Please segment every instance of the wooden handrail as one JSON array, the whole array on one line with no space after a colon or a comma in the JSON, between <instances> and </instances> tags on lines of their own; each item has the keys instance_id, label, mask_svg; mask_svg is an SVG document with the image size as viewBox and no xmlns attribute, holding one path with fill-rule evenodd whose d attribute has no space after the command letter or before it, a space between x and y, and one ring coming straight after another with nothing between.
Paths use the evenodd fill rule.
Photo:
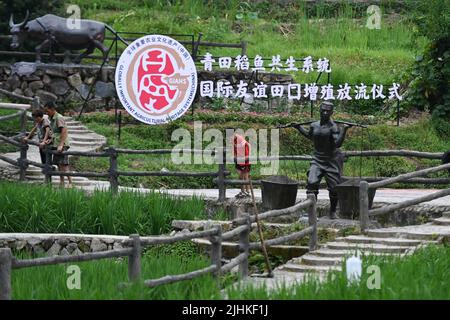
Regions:
<instances>
[{"instance_id":1,"label":"wooden handrail","mask_svg":"<svg viewBox=\"0 0 450 320\"><path fill-rule=\"evenodd\" d=\"M73 262L89 261L110 258L127 256L132 252L132 248L126 248L122 249L117 249L101 252L85 253L81 255L65 256L59 256L39 258L33 259L19 260L13 259L12 266L13 269L17 269L38 266L42 266L60 264L64 263Z\"/></svg>"},{"instance_id":2,"label":"wooden handrail","mask_svg":"<svg viewBox=\"0 0 450 320\"><path fill-rule=\"evenodd\" d=\"M434 167L421 170L409 173L403 174L377 182L369 183L369 188L378 188L386 186L390 184L401 182L412 178L418 177L425 176L431 173L437 172L445 170L450 169L450 163L446 164L445 164Z\"/></svg>"},{"instance_id":3,"label":"wooden handrail","mask_svg":"<svg viewBox=\"0 0 450 320\"><path fill-rule=\"evenodd\" d=\"M183 274L179 275L169 275L156 279L149 280L145 280L144 283L147 287L156 287L156 286L168 284L181 281L190 280L213 272L216 271L217 267L216 265L211 265L207 267L199 270L198 270Z\"/></svg>"},{"instance_id":4,"label":"wooden handrail","mask_svg":"<svg viewBox=\"0 0 450 320\"><path fill-rule=\"evenodd\" d=\"M450 188L449 188L431 194L412 199L408 200L398 203L367 211L369 212L369 216L375 216L390 213L394 211L424 202L430 201L436 199L450 195Z\"/></svg>"}]
</instances>

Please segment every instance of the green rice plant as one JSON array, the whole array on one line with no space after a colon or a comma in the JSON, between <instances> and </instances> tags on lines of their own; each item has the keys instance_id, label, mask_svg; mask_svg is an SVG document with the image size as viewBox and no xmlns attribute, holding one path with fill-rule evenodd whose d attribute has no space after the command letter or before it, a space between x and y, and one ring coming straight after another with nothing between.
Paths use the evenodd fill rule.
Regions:
<instances>
[{"instance_id":1,"label":"green rice plant","mask_svg":"<svg viewBox=\"0 0 450 320\"><path fill-rule=\"evenodd\" d=\"M116 196L108 192L96 191L90 197L80 190L72 189L52 189L51 187L7 182L0 182L0 232L71 233L113 234L124 235L138 233L142 235L167 233L171 230L171 222L175 219L182 219L189 220L205 218L205 210L203 200L199 198L183 199L153 192L145 194L130 192L122 192Z\"/></svg>"},{"instance_id":2,"label":"green rice plant","mask_svg":"<svg viewBox=\"0 0 450 320\"><path fill-rule=\"evenodd\" d=\"M12 299L17 300L23 299L30 300L96 300L119 299L136 300L149 299L153 300L178 299L217 299L221 296L216 281L209 275L200 277L190 281L181 282L154 288L146 288L142 282L125 288L120 288L119 284L128 281L127 272L128 264L126 259L110 259L78 263L81 273L81 288L70 290L66 285L68 277L67 270L68 264L14 270L12 274ZM166 253L162 255L155 252L147 252L142 258L142 279L155 279L170 274L180 274L204 268L210 264L209 258L199 255L189 257L185 256L181 257L174 253ZM20 258L28 258L25 254Z\"/></svg>"}]
</instances>

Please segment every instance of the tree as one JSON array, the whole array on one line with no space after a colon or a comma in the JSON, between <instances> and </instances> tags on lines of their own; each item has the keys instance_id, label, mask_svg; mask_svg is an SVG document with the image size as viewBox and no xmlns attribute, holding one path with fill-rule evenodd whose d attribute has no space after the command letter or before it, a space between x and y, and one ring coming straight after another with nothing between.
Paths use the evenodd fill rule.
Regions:
<instances>
[{"instance_id":1,"label":"tree","mask_svg":"<svg viewBox=\"0 0 450 320\"><path fill-rule=\"evenodd\" d=\"M433 116L450 120L450 21L450 0L421 0L412 2L413 6L412 11L411 20L416 27L416 34L428 38L429 42L422 55L417 57L413 68L410 75L410 86L408 96L408 100L411 104L419 109L423 109L431 111Z\"/></svg>"}]
</instances>

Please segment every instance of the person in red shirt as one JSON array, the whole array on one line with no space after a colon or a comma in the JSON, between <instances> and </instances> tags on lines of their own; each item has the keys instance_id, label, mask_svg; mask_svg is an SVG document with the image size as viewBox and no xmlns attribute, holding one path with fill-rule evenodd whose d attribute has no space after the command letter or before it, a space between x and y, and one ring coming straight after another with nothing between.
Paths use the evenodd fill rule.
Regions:
<instances>
[{"instance_id":1,"label":"person in red shirt","mask_svg":"<svg viewBox=\"0 0 450 320\"><path fill-rule=\"evenodd\" d=\"M235 133L233 137L234 141L233 146L234 144L234 154L233 152L234 157L235 167L239 175L239 178L244 181L248 181L249 180L251 165L249 160L250 154L250 145L248 141L244 137L240 135ZM250 187L247 183L246 185L241 185L241 192L235 197L239 198L246 197L250 197Z\"/></svg>"}]
</instances>

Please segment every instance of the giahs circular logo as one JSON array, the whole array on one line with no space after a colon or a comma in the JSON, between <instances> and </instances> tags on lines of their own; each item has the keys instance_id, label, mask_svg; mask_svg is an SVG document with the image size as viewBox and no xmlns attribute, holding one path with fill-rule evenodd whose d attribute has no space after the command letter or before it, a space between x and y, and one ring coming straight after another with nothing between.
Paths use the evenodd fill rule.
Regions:
<instances>
[{"instance_id":1,"label":"giahs circular logo","mask_svg":"<svg viewBox=\"0 0 450 320\"><path fill-rule=\"evenodd\" d=\"M176 40L162 35L148 35L136 40L128 46L122 54L116 66L115 83L118 96L124 108L135 118L142 122L153 125L165 123L180 117L188 110L194 99L197 88L197 73L195 64L188 50Z\"/></svg>"}]
</instances>

